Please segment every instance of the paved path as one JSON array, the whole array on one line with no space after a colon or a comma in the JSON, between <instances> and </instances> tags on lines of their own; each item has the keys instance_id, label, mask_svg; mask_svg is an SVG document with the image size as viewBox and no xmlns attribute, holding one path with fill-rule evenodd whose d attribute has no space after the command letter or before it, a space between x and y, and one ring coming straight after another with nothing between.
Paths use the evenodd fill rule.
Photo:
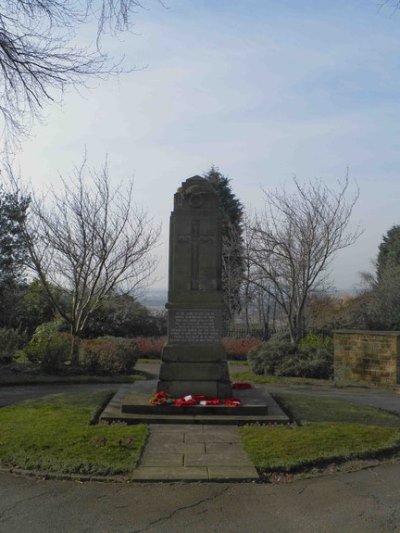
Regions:
<instances>
[{"instance_id":1,"label":"paved path","mask_svg":"<svg viewBox=\"0 0 400 533\"><path fill-rule=\"evenodd\" d=\"M337 473L329 476L276 485L253 483L139 483L129 484L107 483L82 483L24 478L0 473L0 533L7 533L243 533L394 533L400 531L400 463L394 463L350 473Z\"/></svg>"},{"instance_id":2,"label":"paved path","mask_svg":"<svg viewBox=\"0 0 400 533\"><path fill-rule=\"evenodd\" d=\"M141 483L137 480L134 484L80 483L69 481L56 481L26 478L0 473L0 533L135 533L144 532L239 533L243 532L314 533L393 533L400 532L400 462L395 460L390 463L352 473L336 473L328 476L278 485L251 483L169 483ZM400 395L386 391L321 389L314 387L267 385L267 391L283 391L335 397L400 412ZM116 388L114 384L104 385L56 385L0 388L0 406L52 393ZM181 457L182 465L190 449L184 447ZM158 435L159 442L166 444L165 436ZM184 427L185 438L190 433ZM207 455L207 442L203 449ZM157 436L155 427L151 434Z\"/></svg>"},{"instance_id":3,"label":"paved path","mask_svg":"<svg viewBox=\"0 0 400 533\"><path fill-rule=\"evenodd\" d=\"M215 481L228 480L257 480L259 475L241 446L239 431L236 426L184 425L180 424L176 425L163 424L150 426L150 435L138 468L134 471L133 480L211 480Z\"/></svg>"}]
</instances>

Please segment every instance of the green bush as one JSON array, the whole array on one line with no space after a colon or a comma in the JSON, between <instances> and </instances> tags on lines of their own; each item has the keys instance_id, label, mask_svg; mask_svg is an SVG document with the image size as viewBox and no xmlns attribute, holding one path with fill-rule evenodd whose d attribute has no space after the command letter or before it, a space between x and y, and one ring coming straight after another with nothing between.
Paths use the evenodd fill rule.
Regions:
<instances>
[{"instance_id":1,"label":"green bush","mask_svg":"<svg viewBox=\"0 0 400 533\"><path fill-rule=\"evenodd\" d=\"M305 345L298 350L295 354L285 357L277 370L276 375L323 379L328 379L332 377L333 373L333 353L323 347L310 345L308 346Z\"/></svg>"},{"instance_id":2,"label":"green bush","mask_svg":"<svg viewBox=\"0 0 400 533\"><path fill-rule=\"evenodd\" d=\"M279 366L283 358L293 351L293 345L287 340L282 340L278 338L273 337L268 341L263 343L258 347L251 350L248 355L248 361L253 372L258 375L268 374L275 375L277 367Z\"/></svg>"},{"instance_id":3,"label":"green bush","mask_svg":"<svg viewBox=\"0 0 400 533\"><path fill-rule=\"evenodd\" d=\"M6 364L12 362L16 354L17 350L21 348L27 341L26 334L16 329L13 329L4 327L0 329L0 364Z\"/></svg>"},{"instance_id":4,"label":"green bush","mask_svg":"<svg viewBox=\"0 0 400 533\"><path fill-rule=\"evenodd\" d=\"M139 356L139 352L135 343L130 339L118 337L105 336L93 339L89 339L81 341L80 348L80 361L82 366L89 372L105 374L128 374L132 372Z\"/></svg>"},{"instance_id":5,"label":"green bush","mask_svg":"<svg viewBox=\"0 0 400 533\"><path fill-rule=\"evenodd\" d=\"M58 331L63 325L63 321L55 320L43 324L37 327L30 341L24 349L26 356L31 363L39 364L42 370L48 372L57 372L62 369L69 355L71 343L71 335L67 333Z\"/></svg>"},{"instance_id":6,"label":"green bush","mask_svg":"<svg viewBox=\"0 0 400 533\"><path fill-rule=\"evenodd\" d=\"M255 374L262 375L288 376L327 379L331 377L333 373L333 355L332 351L323 346L316 344L304 344L297 346L285 340L271 338L268 342L263 343L260 347L256 348L250 352L248 358L251 369Z\"/></svg>"},{"instance_id":7,"label":"green bush","mask_svg":"<svg viewBox=\"0 0 400 533\"><path fill-rule=\"evenodd\" d=\"M310 346L315 346L319 347L324 348L331 351L333 350L333 341L331 337L314 334L308 334L299 341L299 347Z\"/></svg>"}]
</instances>

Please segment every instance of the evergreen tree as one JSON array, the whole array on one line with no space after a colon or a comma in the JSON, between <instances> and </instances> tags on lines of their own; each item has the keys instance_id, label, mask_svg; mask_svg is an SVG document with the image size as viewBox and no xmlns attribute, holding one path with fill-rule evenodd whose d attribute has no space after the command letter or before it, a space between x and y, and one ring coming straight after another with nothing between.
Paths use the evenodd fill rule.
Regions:
<instances>
[{"instance_id":1,"label":"evergreen tree","mask_svg":"<svg viewBox=\"0 0 400 533\"><path fill-rule=\"evenodd\" d=\"M29 202L29 198L21 196L18 192L6 192L0 184L0 326L13 327L18 327L21 323L21 317L23 313L23 291L24 289L22 281L24 267L23 266L26 255L26 249L23 242L22 235L22 226L25 219L26 219Z\"/></svg>"},{"instance_id":2,"label":"evergreen tree","mask_svg":"<svg viewBox=\"0 0 400 533\"><path fill-rule=\"evenodd\" d=\"M377 261L377 280L379 284L382 279L387 269L395 270L400 268L400 225L394 225L383 238L382 242L379 246L379 251Z\"/></svg>"},{"instance_id":3,"label":"evergreen tree","mask_svg":"<svg viewBox=\"0 0 400 533\"><path fill-rule=\"evenodd\" d=\"M386 330L398 330L400 326L400 225L395 225L386 232L379 247L376 265L376 277L369 273L363 273L362 276L367 288L364 295L363 310L366 325L369 329Z\"/></svg>"},{"instance_id":4,"label":"evergreen tree","mask_svg":"<svg viewBox=\"0 0 400 533\"><path fill-rule=\"evenodd\" d=\"M22 227L27 215L27 211L29 203L29 198L21 196L18 192L7 192L0 185L0 286L16 283L21 277L23 269L23 263L26 256L26 251L23 240L22 233Z\"/></svg>"},{"instance_id":5,"label":"evergreen tree","mask_svg":"<svg viewBox=\"0 0 400 533\"><path fill-rule=\"evenodd\" d=\"M244 262L243 247L242 243L243 239L243 229L242 225L244 208L242 204L232 191L230 179L222 174L217 167L213 166L204 176L216 190L219 197L222 216L222 286L224 299L225 315L227 319L231 318L235 311L240 311L240 288L242 281Z\"/></svg>"}]
</instances>

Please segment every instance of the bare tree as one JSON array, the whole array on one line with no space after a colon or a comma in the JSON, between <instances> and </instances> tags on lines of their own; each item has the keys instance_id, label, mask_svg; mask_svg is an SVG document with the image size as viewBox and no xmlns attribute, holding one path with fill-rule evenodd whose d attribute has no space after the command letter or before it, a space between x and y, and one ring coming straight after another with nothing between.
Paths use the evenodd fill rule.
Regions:
<instances>
[{"instance_id":1,"label":"bare tree","mask_svg":"<svg viewBox=\"0 0 400 533\"><path fill-rule=\"evenodd\" d=\"M358 197L358 192L348 201L346 197L350 180L346 177L343 183L339 183L339 191L335 192L330 189L320 180L311 181L304 185L294 179L295 192L290 194L284 190L265 191L265 207L263 212L255 216L251 223L252 243L250 253L250 259L252 267L251 281L260 287L271 296L283 310L286 316L291 340L296 343L304 334L305 306L310 292L323 284L327 267L336 252L354 243L361 233L359 229L347 231L352 211Z\"/></svg>"},{"instance_id":2,"label":"bare tree","mask_svg":"<svg viewBox=\"0 0 400 533\"><path fill-rule=\"evenodd\" d=\"M119 64L115 64L101 48L101 37L104 32L113 33L129 29L132 11L143 6L139 0L84 0L80 2L72 2L68 0L4 0L0 7L0 112L2 116L7 140L14 140L29 131L33 119L40 117L42 108L45 103L61 97L67 86L85 83L88 77L103 76L122 71ZM77 32L81 25L97 20L97 32L94 36L95 47L85 48L77 45Z\"/></svg>"},{"instance_id":3,"label":"bare tree","mask_svg":"<svg viewBox=\"0 0 400 533\"><path fill-rule=\"evenodd\" d=\"M225 225L222 237L222 281L225 319L230 321L236 312L240 311L240 288L243 278L243 264L242 238L241 231L230 222L225 219Z\"/></svg>"},{"instance_id":4,"label":"bare tree","mask_svg":"<svg viewBox=\"0 0 400 533\"><path fill-rule=\"evenodd\" d=\"M263 337L266 338L270 335L270 321L272 321L272 330L275 330L276 305L275 301L271 298L270 294L274 289L268 280L263 278L262 274L252 260L252 251L255 245L255 239L256 235L252 228L252 223L255 216L255 212L249 211L245 217L244 222L242 251L243 249L244 267L242 271L241 298L241 310L244 316L247 334L251 333L251 321L255 319L261 327L263 331ZM269 290L265 290L268 286Z\"/></svg>"},{"instance_id":5,"label":"bare tree","mask_svg":"<svg viewBox=\"0 0 400 533\"><path fill-rule=\"evenodd\" d=\"M98 307L106 295L118 288L123 288L131 292L150 277L156 263L150 254L157 241L160 229L154 229L145 212L138 209L133 202L132 182L126 187L111 188L107 163L99 172L87 170L86 159L69 180L61 179L61 187L57 190L53 189L48 193L46 201L32 195L29 217L24 229L25 238L29 253L29 265L37 274L48 296L60 314L70 326L72 336L71 361L76 364L75 351L76 338L82 331L89 317ZM63 301L60 297L60 292L69 296Z\"/></svg>"}]
</instances>

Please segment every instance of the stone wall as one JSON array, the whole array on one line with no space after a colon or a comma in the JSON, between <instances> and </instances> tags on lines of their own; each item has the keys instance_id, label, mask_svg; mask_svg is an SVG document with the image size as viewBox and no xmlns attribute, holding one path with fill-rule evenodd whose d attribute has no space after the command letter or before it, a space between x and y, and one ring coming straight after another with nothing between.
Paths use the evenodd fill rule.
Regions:
<instances>
[{"instance_id":1,"label":"stone wall","mask_svg":"<svg viewBox=\"0 0 400 533\"><path fill-rule=\"evenodd\" d=\"M384 384L395 384L400 383L400 331L364 331L342 330L334 332L334 373L336 381L345 383L354 382L370 382Z\"/></svg>"}]
</instances>

